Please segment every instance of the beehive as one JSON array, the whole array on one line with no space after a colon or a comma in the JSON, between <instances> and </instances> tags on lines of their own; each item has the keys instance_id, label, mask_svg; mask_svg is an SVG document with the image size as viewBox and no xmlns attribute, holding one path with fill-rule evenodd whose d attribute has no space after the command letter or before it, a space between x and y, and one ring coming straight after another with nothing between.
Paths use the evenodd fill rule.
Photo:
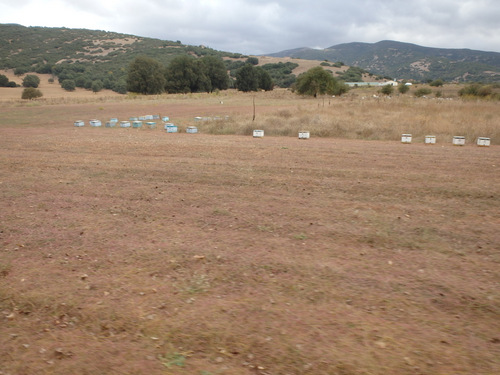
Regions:
<instances>
[{"instance_id":1,"label":"beehive","mask_svg":"<svg viewBox=\"0 0 500 375\"><path fill-rule=\"evenodd\" d=\"M461 146L465 145L465 137L463 136L454 136L452 142L453 145Z\"/></svg>"},{"instance_id":2,"label":"beehive","mask_svg":"<svg viewBox=\"0 0 500 375\"><path fill-rule=\"evenodd\" d=\"M256 138L260 138L264 137L264 130L253 130L253 137Z\"/></svg>"},{"instance_id":3,"label":"beehive","mask_svg":"<svg viewBox=\"0 0 500 375\"><path fill-rule=\"evenodd\" d=\"M129 121L121 121L120 123L120 127L125 128L129 128L131 125Z\"/></svg>"},{"instance_id":4,"label":"beehive","mask_svg":"<svg viewBox=\"0 0 500 375\"><path fill-rule=\"evenodd\" d=\"M436 136L430 135L426 135L425 138L425 144L435 144L436 142Z\"/></svg>"},{"instance_id":5,"label":"beehive","mask_svg":"<svg viewBox=\"0 0 500 375\"><path fill-rule=\"evenodd\" d=\"M410 134L402 134L401 141L403 143L408 144L412 142L412 135Z\"/></svg>"},{"instance_id":6,"label":"beehive","mask_svg":"<svg viewBox=\"0 0 500 375\"><path fill-rule=\"evenodd\" d=\"M178 130L177 126L172 123L166 123L164 127L167 133L176 133Z\"/></svg>"},{"instance_id":7,"label":"beehive","mask_svg":"<svg viewBox=\"0 0 500 375\"><path fill-rule=\"evenodd\" d=\"M92 127L100 127L102 124L100 120L92 119L94 120L90 120L89 122Z\"/></svg>"},{"instance_id":8,"label":"beehive","mask_svg":"<svg viewBox=\"0 0 500 375\"><path fill-rule=\"evenodd\" d=\"M186 133L197 133L198 131L197 127L193 126L188 126L186 130Z\"/></svg>"},{"instance_id":9,"label":"beehive","mask_svg":"<svg viewBox=\"0 0 500 375\"><path fill-rule=\"evenodd\" d=\"M477 141L477 145L479 146L486 147L490 146L490 138L484 137L478 137Z\"/></svg>"},{"instance_id":10,"label":"beehive","mask_svg":"<svg viewBox=\"0 0 500 375\"><path fill-rule=\"evenodd\" d=\"M133 121L132 123L132 127L135 128L141 128L142 126L142 121Z\"/></svg>"},{"instance_id":11,"label":"beehive","mask_svg":"<svg viewBox=\"0 0 500 375\"><path fill-rule=\"evenodd\" d=\"M78 120L74 122L74 126L79 127L83 127L85 125L84 121L80 120Z\"/></svg>"},{"instance_id":12,"label":"beehive","mask_svg":"<svg viewBox=\"0 0 500 375\"><path fill-rule=\"evenodd\" d=\"M146 121L146 125L149 129L153 129L156 128L156 122L148 121L147 123Z\"/></svg>"},{"instance_id":13,"label":"beehive","mask_svg":"<svg viewBox=\"0 0 500 375\"><path fill-rule=\"evenodd\" d=\"M298 136L299 139L309 139L310 137L310 132L308 131L299 131Z\"/></svg>"}]
</instances>

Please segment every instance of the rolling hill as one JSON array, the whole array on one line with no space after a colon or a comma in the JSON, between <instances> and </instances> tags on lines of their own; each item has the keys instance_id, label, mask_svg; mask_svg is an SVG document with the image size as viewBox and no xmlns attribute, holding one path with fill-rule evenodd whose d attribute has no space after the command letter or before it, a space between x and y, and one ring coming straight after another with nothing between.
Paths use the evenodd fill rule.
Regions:
<instances>
[{"instance_id":1,"label":"rolling hill","mask_svg":"<svg viewBox=\"0 0 500 375\"><path fill-rule=\"evenodd\" d=\"M341 61L348 65L359 67L374 73L395 78L422 81L431 80L440 78L446 81L455 82L470 82L474 81L493 82L500 82L500 53L463 49L449 49L425 47L413 44L394 41L381 41L376 43L350 43L335 45L321 50L308 48L300 48L278 52L269 55L276 57L289 57L316 60Z\"/></svg>"},{"instance_id":2,"label":"rolling hill","mask_svg":"<svg viewBox=\"0 0 500 375\"><path fill-rule=\"evenodd\" d=\"M102 82L105 88L121 93L126 92L126 84L127 70L131 62L138 56L147 56L166 66L178 55L190 55L194 57L215 56L224 60L233 84L236 70L244 65L249 56L229 52L219 51L203 46L184 45L179 41L172 41L141 37L125 34L96 30L40 27L27 27L15 24L0 24L0 71L12 71L18 78L28 73L49 74L61 82L67 79L74 80L77 87L90 89L92 82L98 80ZM348 81L355 77L369 81L382 79L358 68L351 69L347 66L338 64L334 65L312 60L268 57L258 57L258 64L269 73L276 86L288 87L295 82L296 76L315 66L322 65L342 80Z\"/></svg>"}]
</instances>

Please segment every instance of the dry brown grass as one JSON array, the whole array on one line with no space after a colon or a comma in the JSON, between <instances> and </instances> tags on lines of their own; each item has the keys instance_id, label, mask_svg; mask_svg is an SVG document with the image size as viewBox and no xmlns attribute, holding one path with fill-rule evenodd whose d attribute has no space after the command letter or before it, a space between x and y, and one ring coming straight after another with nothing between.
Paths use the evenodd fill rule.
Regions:
<instances>
[{"instance_id":1,"label":"dry brown grass","mask_svg":"<svg viewBox=\"0 0 500 375\"><path fill-rule=\"evenodd\" d=\"M193 116L231 115L230 126L251 129L252 95L214 95L168 96L100 101L1 104L0 130L0 371L6 374L344 374L469 374L492 375L500 371L500 296L498 286L500 203L499 145L483 148L472 146L454 147L443 137L438 146L404 145L397 141L405 120L415 134L440 131L449 136L470 121L485 131L494 129L499 107L491 103L454 101L362 99L352 96L326 103L294 97L283 91L256 95L258 125L270 132L282 124L307 125L313 136L308 142L289 137L220 136L131 129L74 128L74 119L106 118L157 113L169 114L181 127L192 123ZM371 133L364 138L396 139L383 141L320 138L313 133L328 126L328 120L346 127L346 137L369 121L374 129L402 126L382 136ZM199 123L202 133L215 123Z\"/></svg>"}]
</instances>

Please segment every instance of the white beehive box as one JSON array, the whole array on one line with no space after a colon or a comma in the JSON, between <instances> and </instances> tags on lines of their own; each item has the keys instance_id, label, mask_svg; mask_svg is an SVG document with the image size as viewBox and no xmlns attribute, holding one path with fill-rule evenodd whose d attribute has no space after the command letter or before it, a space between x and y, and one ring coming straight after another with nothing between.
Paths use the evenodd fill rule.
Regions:
<instances>
[{"instance_id":1,"label":"white beehive box","mask_svg":"<svg viewBox=\"0 0 500 375\"><path fill-rule=\"evenodd\" d=\"M78 120L74 122L74 126L77 127L83 127L85 125L84 121L80 120Z\"/></svg>"},{"instance_id":2,"label":"white beehive box","mask_svg":"<svg viewBox=\"0 0 500 375\"><path fill-rule=\"evenodd\" d=\"M163 122L168 122L170 120L168 116L163 116L162 119Z\"/></svg>"},{"instance_id":3,"label":"white beehive box","mask_svg":"<svg viewBox=\"0 0 500 375\"><path fill-rule=\"evenodd\" d=\"M176 133L178 132L178 128L172 123L166 123L164 127L167 133Z\"/></svg>"},{"instance_id":4,"label":"white beehive box","mask_svg":"<svg viewBox=\"0 0 500 375\"><path fill-rule=\"evenodd\" d=\"M299 131L298 136L299 139L309 139L310 137L310 132L308 131Z\"/></svg>"},{"instance_id":5,"label":"white beehive box","mask_svg":"<svg viewBox=\"0 0 500 375\"><path fill-rule=\"evenodd\" d=\"M111 121L109 121L105 123L105 127L115 127L116 123L117 122Z\"/></svg>"},{"instance_id":6,"label":"white beehive box","mask_svg":"<svg viewBox=\"0 0 500 375\"><path fill-rule=\"evenodd\" d=\"M477 145L479 146L486 147L490 146L490 138L484 137L478 137L477 141Z\"/></svg>"},{"instance_id":7,"label":"white beehive box","mask_svg":"<svg viewBox=\"0 0 500 375\"><path fill-rule=\"evenodd\" d=\"M142 126L142 121L133 121L132 123L132 127L135 128L141 128Z\"/></svg>"},{"instance_id":8,"label":"white beehive box","mask_svg":"<svg viewBox=\"0 0 500 375\"><path fill-rule=\"evenodd\" d=\"M147 123L146 121L146 125L149 129L153 129L156 128L156 122L148 121Z\"/></svg>"},{"instance_id":9,"label":"white beehive box","mask_svg":"<svg viewBox=\"0 0 500 375\"><path fill-rule=\"evenodd\" d=\"M260 138L264 137L264 130L253 130L253 137L256 138Z\"/></svg>"},{"instance_id":10,"label":"white beehive box","mask_svg":"<svg viewBox=\"0 0 500 375\"><path fill-rule=\"evenodd\" d=\"M461 146L465 145L465 137L463 136L454 136L452 142L453 145Z\"/></svg>"},{"instance_id":11,"label":"white beehive box","mask_svg":"<svg viewBox=\"0 0 500 375\"><path fill-rule=\"evenodd\" d=\"M90 125L94 127L100 127L102 124L100 120L93 119L89 121Z\"/></svg>"},{"instance_id":12,"label":"white beehive box","mask_svg":"<svg viewBox=\"0 0 500 375\"><path fill-rule=\"evenodd\" d=\"M430 135L426 135L425 138L425 144L435 144L436 142L436 136Z\"/></svg>"},{"instance_id":13,"label":"white beehive box","mask_svg":"<svg viewBox=\"0 0 500 375\"><path fill-rule=\"evenodd\" d=\"M401 141L403 143L408 144L412 142L412 134L402 134Z\"/></svg>"},{"instance_id":14,"label":"white beehive box","mask_svg":"<svg viewBox=\"0 0 500 375\"><path fill-rule=\"evenodd\" d=\"M120 127L125 128L129 128L131 125L129 121L120 121Z\"/></svg>"},{"instance_id":15,"label":"white beehive box","mask_svg":"<svg viewBox=\"0 0 500 375\"><path fill-rule=\"evenodd\" d=\"M193 134L198 132L198 131L197 127L193 126L188 126L186 130L186 133L190 133Z\"/></svg>"}]
</instances>

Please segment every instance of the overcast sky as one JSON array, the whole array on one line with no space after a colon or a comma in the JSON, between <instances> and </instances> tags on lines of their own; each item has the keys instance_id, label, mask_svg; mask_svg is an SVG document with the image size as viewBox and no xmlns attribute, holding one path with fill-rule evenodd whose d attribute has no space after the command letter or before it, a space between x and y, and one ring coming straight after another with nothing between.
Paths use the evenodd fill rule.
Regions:
<instances>
[{"instance_id":1,"label":"overcast sky","mask_svg":"<svg viewBox=\"0 0 500 375\"><path fill-rule=\"evenodd\" d=\"M204 45L218 50L257 55L301 47L326 48L336 44L354 42L376 42L382 40L393 40L418 44L429 47L452 48L465 48L500 52L500 0L275 0L98 0L0 0L0 23L16 23L26 26L35 26L81 28L110 31L175 41L180 40L183 44Z\"/></svg>"}]
</instances>

